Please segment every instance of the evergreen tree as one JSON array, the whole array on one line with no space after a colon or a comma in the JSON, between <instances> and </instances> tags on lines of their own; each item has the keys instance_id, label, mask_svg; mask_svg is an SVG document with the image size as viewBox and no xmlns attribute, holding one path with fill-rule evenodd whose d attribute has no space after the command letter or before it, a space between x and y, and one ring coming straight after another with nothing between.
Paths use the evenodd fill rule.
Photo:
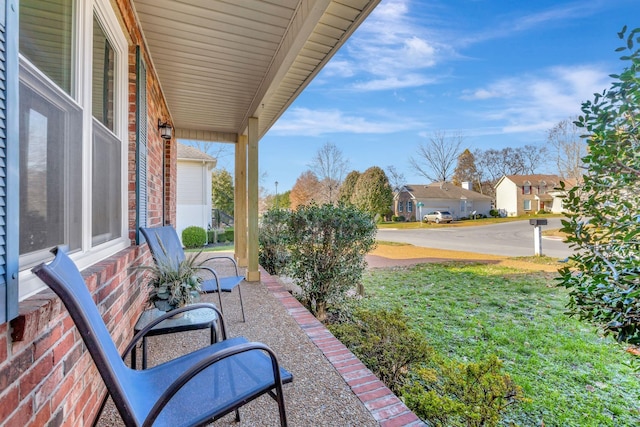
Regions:
<instances>
[{"instance_id":1,"label":"evergreen tree","mask_svg":"<svg viewBox=\"0 0 640 427\"><path fill-rule=\"evenodd\" d=\"M338 202L345 204L352 204L352 200L356 184L360 176L360 172L353 170L348 174L340 187L338 195Z\"/></svg>"},{"instance_id":2,"label":"evergreen tree","mask_svg":"<svg viewBox=\"0 0 640 427\"><path fill-rule=\"evenodd\" d=\"M352 200L353 204L360 209L373 215L377 214L383 216L388 214L391 209L393 201L393 193L387 177L385 173L380 167L375 166L368 169L361 175L356 183Z\"/></svg>"},{"instance_id":3,"label":"evergreen tree","mask_svg":"<svg viewBox=\"0 0 640 427\"><path fill-rule=\"evenodd\" d=\"M212 206L230 215L233 215L234 209L234 192L233 179L230 173L224 169L217 169L212 172Z\"/></svg>"}]
</instances>

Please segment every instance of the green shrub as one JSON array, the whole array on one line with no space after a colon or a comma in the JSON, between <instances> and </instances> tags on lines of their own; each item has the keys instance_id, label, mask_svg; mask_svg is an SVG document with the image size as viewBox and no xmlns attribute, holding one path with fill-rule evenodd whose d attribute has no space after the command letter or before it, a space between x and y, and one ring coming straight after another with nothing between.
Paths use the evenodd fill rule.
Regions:
<instances>
[{"instance_id":1,"label":"green shrub","mask_svg":"<svg viewBox=\"0 0 640 427\"><path fill-rule=\"evenodd\" d=\"M265 213L262 217L259 227L258 244L259 242L259 263L269 274L276 275L281 274L288 263L289 259L289 253L287 247L288 222L290 215L289 211L281 209L271 209Z\"/></svg>"},{"instance_id":2,"label":"green shrub","mask_svg":"<svg viewBox=\"0 0 640 427\"><path fill-rule=\"evenodd\" d=\"M301 302L322 321L326 316L327 303L333 300L339 300L350 289L359 284L366 265L365 256L375 245L376 226L371 216L351 205L335 205L326 204L322 206L313 205L300 207L292 213L289 222L287 241L290 253L289 273L301 290Z\"/></svg>"},{"instance_id":3,"label":"green shrub","mask_svg":"<svg viewBox=\"0 0 640 427\"><path fill-rule=\"evenodd\" d=\"M182 241L183 245L187 248L196 248L201 247L205 245L207 241L207 233L205 229L201 227L195 226L191 226L186 228L182 232Z\"/></svg>"},{"instance_id":4,"label":"green shrub","mask_svg":"<svg viewBox=\"0 0 640 427\"><path fill-rule=\"evenodd\" d=\"M212 230L207 230L207 243L212 244L218 243L216 241L216 234L215 230L211 229Z\"/></svg>"},{"instance_id":5,"label":"green shrub","mask_svg":"<svg viewBox=\"0 0 640 427\"><path fill-rule=\"evenodd\" d=\"M415 371L412 381L402 391L402 395L408 407L421 418L429 421L431 425L439 427L490 427L497 426L500 421L501 415L507 407L525 401L522 389L516 385L508 374L502 373L502 362L495 356L491 356L485 360L478 363L463 363L450 360L440 360L431 367L424 367Z\"/></svg>"},{"instance_id":6,"label":"green shrub","mask_svg":"<svg viewBox=\"0 0 640 427\"><path fill-rule=\"evenodd\" d=\"M398 216L394 215L393 217L392 215L392 221L395 222L403 222L405 221L405 217L403 216Z\"/></svg>"},{"instance_id":7,"label":"green shrub","mask_svg":"<svg viewBox=\"0 0 640 427\"><path fill-rule=\"evenodd\" d=\"M409 328L407 324L408 318L398 307L391 311L382 309L373 310L361 308L356 308L353 313L353 321L348 321L344 323L329 325L331 332L346 346L382 381L392 390L398 393L402 387L409 371L416 364L426 362L430 357L432 352L425 339L421 334Z\"/></svg>"},{"instance_id":8,"label":"green shrub","mask_svg":"<svg viewBox=\"0 0 640 427\"><path fill-rule=\"evenodd\" d=\"M570 290L569 312L595 324L619 341L640 345L640 286L639 273L640 199L637 195L640 187L640 159L638 147L640 138L638 119L640 115L640 49L637 45L640 27L627 32L626 25L618 35L624 45L615 50L622 53L626 66L620 74L612 75L614 82L609 90L594 95L594 100L582 104L582 114L574 124L586 135L588 153L582 160L585 172L582 183L570 189L563 203L567 213L561 231L567 234L566 241L572 249L571 265L560 269L560 283ZM561 189L565 191L565 183L561 181Z\"/></svg>"},{"instance_id":9,"label":"green shrub","mask_svg":"<svg viewBox=\"0 0 640 427\"><path fill-rule=\"evenodd\" d=\"M492 217L496 218L500 216L500 212L499 211L495 209L491 209L489 213L491 217Z\"/></svg>"},{"instance_id":10,"label":"green shrub","mask_svg":"<svg viewBox=\"0 0 640 427\"><path fill-rule=\"evenodd\" d=\"M224 242L233 242L234 240L234 229L232 228L228 228L221 234L221 238L222 238Z\"/></svg>"}]
</instances>

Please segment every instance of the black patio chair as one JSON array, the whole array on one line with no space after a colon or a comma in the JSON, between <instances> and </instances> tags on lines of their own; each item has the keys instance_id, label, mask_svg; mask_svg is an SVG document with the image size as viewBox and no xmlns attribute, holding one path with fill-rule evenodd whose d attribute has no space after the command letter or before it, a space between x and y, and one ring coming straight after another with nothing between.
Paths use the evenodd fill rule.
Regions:
<instances>
[{"instance_id":1,"label":"black patio chair","mask_svg":"<svg viewBox=\"0 0 640 427\"><path fill-rule=\"evenodd\" d=\"M238 290L243 323L245 318L240 284L245 278L239 274L237 263L232 257L224 256L216 256L204 259L198 268L202 270L207 271L213 276L211 279L204 279L201 285L201 291L208 293L218 292L220 308L224 315L221 294L223 292L232 292L237 286ZM149 228L139 227L146 240L155 262L158 264L163 263L181 263L185 258L185 254L182 246L175 229L171 226L162 226ZM226 261L232 263L235 269L235 276L220 277L211 264L204 265L219 260Z\"/></svg>"},{"instance_id":2,"label":"black patio chair","mask_svg":"<svg viewBox=\"0 0 640 427\"><path fill-rule=\"evenodd\" d=\"M37 265L32 271L48 285L62 300L77 328L126 426L199 426L215 420L233 411L239 420L238 408L267 392L277 401L281 426L287 425L282 384L292 381L292 374L279 366L276 356L269 347L261 343L249 342L243 337L227 339L145 370L135 370L128 367L123 359L154 324L149 326L135 335L121 357L76 265L59 247L52 251L56 256L50 263ZM187 307L166 314L171 315Z\"/></svg>"}]
</instances>

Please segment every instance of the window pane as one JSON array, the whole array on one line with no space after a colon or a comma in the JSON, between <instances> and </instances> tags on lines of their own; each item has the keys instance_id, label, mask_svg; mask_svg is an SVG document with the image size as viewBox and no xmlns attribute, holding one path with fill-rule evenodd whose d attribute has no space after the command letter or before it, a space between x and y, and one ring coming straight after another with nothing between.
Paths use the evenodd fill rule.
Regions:
<instances>
[{"instance_id":1,"label":"window pane","mask_svg":"<svg viewBox=\"0 0 640 427\"><path fill-rule=\"evenodd\" d=\"M56 88L48 87L46 82L21 65L20 72L20 238L21 269L38 262L48 255L48 250L55 245L67 244L72 251L81 247L81 181L78 177L81 169L82 149L82 114L80 109Z\"/></svg>"},{"instance_id":2,"label":"window pane","mask_svg":"<svg viewBox=\"0 0 640 427\"><path fill-rule=\"evenodd\" d=\"M73 31L72 22L73 0L20 0L19 44L20 52L41 71L63 89L66 93L71 94L71 77L72 55L71 43Z\"/></svg>"},{"instance_id":3,"label":"window pane","mask_svg":"<svg viewBox=\"0 0 640 427\"><path fill-rule=\"evenodd\" d=\"M96 245L120 237L121 231L121 180L120 176L121 166L121 142L109 131L94 119L93 124L92 194L92 244Z\"/></svg>"},{"instance_id":4,"label":"window pane","mask_svg":"<svg viewBox=\"0 0 640 427\"><path fill-rule=\"evenodd\" d=\"M92 115L110 130L114 131L114 72L115 58L114 51L97 19L94 16L93 25L93 52L92 107Z\"/></svg>"}]
</instances>

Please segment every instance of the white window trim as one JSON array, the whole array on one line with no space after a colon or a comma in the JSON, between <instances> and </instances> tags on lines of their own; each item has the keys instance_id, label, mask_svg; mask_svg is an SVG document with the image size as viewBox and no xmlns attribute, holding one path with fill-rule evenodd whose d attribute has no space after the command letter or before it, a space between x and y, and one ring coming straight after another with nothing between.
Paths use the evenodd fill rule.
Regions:
<instances>
[{"instance_id":1,"label":"white window trim","mask_svg":"<svg viewBox=\"0 0 640 427\"><path fill-rule=\"evenodd\" d=\"M73 52L73 71L72 96L83 110L83 145L82 188L83 194L91 194L92 188L91 170L92 150L92 120L91 105L93 21L94 12L113 48L116 58L115 73L114 134L121 142L121 237L93 247L91 240L92 226L91 197L82 197L82 250L70 255L80 270L92 265L130 246L131 242L128 237L128 195L127 191L128 143L128 43L122 28L109 0L94 0L93 3L77 0L74 4L76 30L72 36ZM23 300L47 287L27 269L19 273L19 299Z\"/></svg>"}]
</instances>

